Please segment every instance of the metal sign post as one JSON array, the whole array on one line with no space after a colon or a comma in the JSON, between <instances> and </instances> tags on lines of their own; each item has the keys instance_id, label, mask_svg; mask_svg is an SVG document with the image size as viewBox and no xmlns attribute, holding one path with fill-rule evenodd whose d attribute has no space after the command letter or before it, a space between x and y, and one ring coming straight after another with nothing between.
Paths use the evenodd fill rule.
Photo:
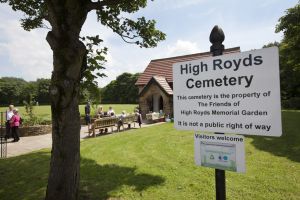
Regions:
<instances>
[{"instance_id":1,"label":"metal sign post","mask_svg":"<svg viewBox=\"0 0 300 200\"><path fill-rule=\"evenodd\" d=\"M212 45L210 48L210 52L214 55L212 56L218 56L223 54L224 46L222 43L224 41L225 37L223 30L218 26L216 24L212 30L209 38ZM225 175L225 170L215 169L215 180L216 196L216 200L225 200L226 198L226 194ZM225 134L223 133L215 133L218 134Z\"/></svg>"},{"instance_id":2,"label":"metal sign post","mask_svg":"<svg viewBox=\"0 0 300 200\"><path fill-rule=\"evenodd\" d=\"M0 121L1 119L0 124L0 158L6 158L7 154L7 141L5 137L5 134L3 129L4 123L4 115L3 117L4 113L2 112L0 112L0 119L1 117Z\"/></svg>"}]
</instances>

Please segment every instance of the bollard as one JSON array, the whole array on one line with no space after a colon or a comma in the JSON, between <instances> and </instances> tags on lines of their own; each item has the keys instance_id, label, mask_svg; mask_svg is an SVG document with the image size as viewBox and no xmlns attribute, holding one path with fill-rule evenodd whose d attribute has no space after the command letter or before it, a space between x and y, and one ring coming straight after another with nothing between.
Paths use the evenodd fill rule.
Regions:
<instances>
[{"instance_id":1,"label":"bollard","mask_svg":"<svg viewBox=\"0 0 300 200\"><path fill-rule=\"evenodd\" d=\"M5 135L4 128L3 128L5 125L3 120L4 118L4 114L2 111L0 114L0 158L6 158L7 156L7 141L5 137Z\"/></svg>"}]
</instances>

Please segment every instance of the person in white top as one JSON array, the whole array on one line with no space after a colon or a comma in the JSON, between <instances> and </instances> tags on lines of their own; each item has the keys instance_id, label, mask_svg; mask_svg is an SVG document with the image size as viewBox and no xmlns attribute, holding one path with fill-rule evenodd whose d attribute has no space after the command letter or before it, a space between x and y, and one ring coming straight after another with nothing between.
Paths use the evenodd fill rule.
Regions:
<instances>
[{"instance_id":1,"label":"person in white top","mask_svg":"<svg viewBox=\"0 0 300 200\"><path fill-rule=\"evenodd\" d=\"M108 116L115 116L115 113L113 109L111 108L113 107L109 107L108 113L107 111Z\"/></svg>"},{"instance_id":2,"label":"person in white top","mask_svg":"<svg viewBox=\"0 0 300 200\"><path fill-rule=\"evenodd\" d=\"M97 118L102 118L104 114L103 107L102 106L98 106L97 113L95 114L99 117Z\"/></svg>"},{"instance_id":3,"label":"person in white top","mask_svg":"<svg viewBox=\"0 0 300 200\"><path fill-rule=\"evenodd\" d=\"M8 139L10 138L11 134L11 130L10 121L13 115L14 115L13 110L14 110L14 106L13 105L9 105L8 110L6 112L6 133L5 138Z\"/></svg>"},{"instance_id":4,"label":"person in white top","mask_svg":"<svg viewBox=\"0 0 300 200\"><path fill-rule=\"evenodd\" d=\"M119 118L119 119L123 121L123 120L126 116L126 112L124 111L123 110Z\"/></svg>"},{"instance_id":5,"label":"person in white top","mask_svg":"<svg viewBox=\"0 0 300 200\"><path fill-rule=\"evenodd\" d=\"M126 116L126 115L125 111L122 111L122 113L119 117L118 124L118 131L120 131L120 127L122 126L124 131L124 126L123 121Z\"/></svg>"}]
</instances>

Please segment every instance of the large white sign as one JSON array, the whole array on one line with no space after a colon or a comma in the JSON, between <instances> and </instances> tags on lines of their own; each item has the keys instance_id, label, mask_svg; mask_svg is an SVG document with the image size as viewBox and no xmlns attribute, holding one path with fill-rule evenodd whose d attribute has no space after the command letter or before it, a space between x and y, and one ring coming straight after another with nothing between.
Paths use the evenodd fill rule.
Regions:
<instances>
[{"instance_id":1,"label":"large white sign","mask_svg":"<svg viewBox=\"0 0 300 200\"><path fill-rule=\"evenodd\" d=\"M177 129L215 132L236 133L251 135L278 136L282 135L281 118L280 89L279 74L279 56L277 47L271 47L262 49L239 53L230 54L203 59L176 63L173 66L174 114L174 122Z\"/></svg>"},{"instance_id":2,"label":"large white sign","mask_svg":"<svg viewBox=\"0 0 300 200\"><path fill-rule=\"evenodd\" d=\"M195 161L197 165L219 169L232 171L239 172L245 172L245 154L244 137L236 135L212 134L205 134L195 133L194 139L195 145L194 144L195 150Z\"/></svg>"}]
</instances>

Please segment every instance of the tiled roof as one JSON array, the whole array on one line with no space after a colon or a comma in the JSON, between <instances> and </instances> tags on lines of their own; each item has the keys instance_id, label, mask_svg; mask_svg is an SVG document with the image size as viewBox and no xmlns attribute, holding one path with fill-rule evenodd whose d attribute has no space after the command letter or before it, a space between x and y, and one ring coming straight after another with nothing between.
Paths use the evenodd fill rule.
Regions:
<instances>
[{"instance_id":1,"label":"tiled roof","mask_svg":"<svg viewBox=\"0 0 300 200\"><path fill-rule=\"evenodd\" d=\"M153 77L157 82L165 91L167 93L170 95L173 95L173 91L170 86L167 82L165 77L159 76L153 76Z\"/></svg>"},{"instance_id":2,"label":"tiled roof","mask_svg":"<svg viewBox=\"0 0 300 200\"><path fill-rule=\"evenodd\" d=\"M156 82L161 89L168 95L173 95L173 91L167 82L165 78L166 77L158 76L153 76L143 88L140 93L140 95L143 95L144 92L148 90L147 89L152 83Z\"/></svg>"},{"instance_id":3,"label":"tiled roof","mask_svg":"<svg viewBox=\"0 0 300 200\"><path fill-rule=\"evenodd\" d=\"M181 56L167 58L152 60L151 61L145 70L140 76L135 84L136 85L146 85L153 76L160 76L165 77L165 78L168 83L173 82L172 66L174 63L187 61L199 59L212 56L210 52L205 52L203 53L199 53ZM240 52L240 47L235 47L233 48L225 49L223 54L226 54Z\"/></svg>"}]
</instances>

